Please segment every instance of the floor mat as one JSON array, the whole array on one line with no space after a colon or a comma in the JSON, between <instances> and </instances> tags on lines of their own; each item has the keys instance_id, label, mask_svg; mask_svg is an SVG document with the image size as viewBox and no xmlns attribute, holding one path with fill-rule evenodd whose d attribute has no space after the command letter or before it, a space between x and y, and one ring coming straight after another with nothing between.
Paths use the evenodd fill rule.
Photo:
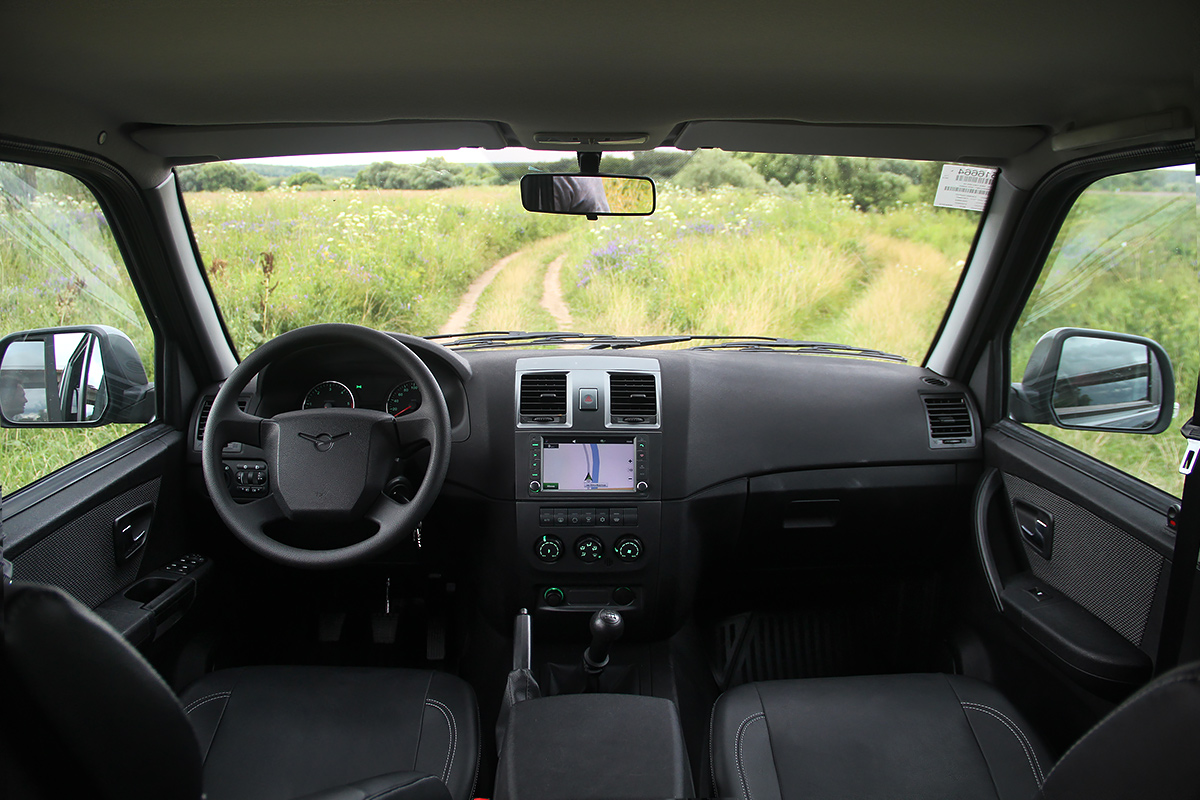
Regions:
<instances>
[{"instance_id":1,"label":"floor mat","mask_svg":"<svg viewBox=\"0 0 1200 800\"><path fill-rule=\"evenodd\" d=\"M926 586L905 586L889 589L871 597L838 603L824 603L778 611L753 611L719 619L713 632L712 668L714 679L724 690L743 683L756 681L924 670L931 647L933 620L932 591Z\"/></svg>"}]
</instances>

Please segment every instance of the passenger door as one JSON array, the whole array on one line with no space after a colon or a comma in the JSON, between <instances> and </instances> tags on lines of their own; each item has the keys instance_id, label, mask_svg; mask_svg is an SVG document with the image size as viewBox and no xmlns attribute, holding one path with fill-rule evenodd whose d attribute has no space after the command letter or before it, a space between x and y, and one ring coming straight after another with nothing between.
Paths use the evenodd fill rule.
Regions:
<instances>
[{"instance_id":1,"label":"passenger door","mask_svg":"<svg viewBox=\"0 0 1200 800\"><path fill-rule=\"evenodd\" d=\"M0 360L4 572L14 580L55 585L106 618L134 644L148 644L180 618L194 596L199 566L180 559L187 554L180 487L185 437L165 417L163 334L143 300L145 287L132 281L128 227L110 215L89 186L64 171L0 160L0 314L5 342Z\"/></svg>"},{"instance_id":2,"label":"passenger door","mask_svg":"<svg viewBox=\"0 0 1200 800\"><path fill-rule=\"evenodd\" d=\"M1009 691L1024 698L1052 739L1064 745L1082 733L1108 703L1125 697L1154 673L1175 534L1169 525L1182 493L1182 477L1177 470L1184 443L1178 431L1193 409L1200 348L1200 293L1196 278L1196 201L1194 172L1190 163L1185 170L1143 169L1095 179L1077 194L1060 226L1040 246L1042 265L1027 299L1013 306L1003 335L993 337L989 349L1009 378L993 390L994 421L984 434L986 471L974 501L975 547L996 614L981 614L983 627L997 633L1000 669L1007 674ZM1052 204L1035 196L1025 214L1047 213ZM1137 337L1162 345L1161 353Z\"/></svg>"}]
</instances>

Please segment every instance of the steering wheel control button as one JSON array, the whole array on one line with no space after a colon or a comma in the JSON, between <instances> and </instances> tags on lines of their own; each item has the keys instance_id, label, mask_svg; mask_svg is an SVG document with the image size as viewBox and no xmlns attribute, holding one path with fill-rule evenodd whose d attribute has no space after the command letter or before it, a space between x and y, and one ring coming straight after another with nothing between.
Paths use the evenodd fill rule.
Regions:
<instances>
[{"instance_id":1,"label":"steering wheel control button","mask_svg":"<svg viewBox=\"0 0 1200 800\"><path fill-rule=\"evenodd\" d=\"M613 590L612 599L615 604L622 606L628 606L632 604L636 598L635 592L630 587L619 587Z\"/></svg>"},{"instance_id":2,"label":"steering wheel control button","mask_svg":"<svg viewBox=\"0 0 1200 800\"><path fill-rule=\"evenodd\" d=\"M226 462L223 467L231 490L232 497L240 499L251 499L265 496L269 491L268 468L266 462L260 461L244 461L240 462Z\"/></svg>"},{"instance_id":3,"label":"steering wheel control button","mask_svg":"<svg viewBox=\"0 0 1200 800\"><path fill-rule=\"evenodd\" d=\"M619 559L625 562L632 562L637 560L642 555L643 547L641 540L636 537L626 536L617 540L614 547L614 551Z\"/></svg>"},{"instance_id":4,"label":"steering wheel control button","mask_svg":"<svg viewBox=\"0 0 1200 800\"><path fill-rule=\"evenodd\" d=\"M537 540L536 547L536 553L540 561L547 563L553 563L558 561L562 557L563 551L563 542L559 537L552 535L543 535Z\"/></svg>"},{"instance_id":5,"label":"steering wheel control button","mask_svg":"<svg viewBox=\"0 0 1200 800\"><path fill-rule=\"evenodd\" d=\"M589 563L597 562L604 556L604 545L596 536L584 536L577 540L575 544L575 549L577 557L582 561Z\"/></svg>"},{"instance_id":6,"label":"steering wheel control button","mask_svg":"<svg viewBox=\"0 0 1200 800\"><path fill-rule=\"evenodd\" d=\"M579 409L582 411L593 411L598 410L598 393L596 389L590 388L581 388L579 391Z\"/></svg>"},{"instance_id":7,"label":"steering wheel control button","mask_svg":"<svg viewBox=\"0 0 1200 800\"><path fill-rule=\"evenodd\" d=\"M556 607L562 605L565 601L565 594L562 589L555 587L549 587L543 591L543 601L549 606Z\"/></svg>"}]
</instances>

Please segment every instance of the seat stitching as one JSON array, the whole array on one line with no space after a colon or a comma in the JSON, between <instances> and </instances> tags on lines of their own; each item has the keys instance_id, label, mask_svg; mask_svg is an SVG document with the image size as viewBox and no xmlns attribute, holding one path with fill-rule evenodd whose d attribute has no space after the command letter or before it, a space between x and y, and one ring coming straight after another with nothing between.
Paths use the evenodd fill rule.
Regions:
<instances>
[{"instance_id":1,"label":"seat stitching","mask_svg":"<svg viewBox=\"0 0 1200 800\"><path fill-rule=\"evenodd\" d=\"M713 732L715 716L717 705L715 702L710 715L708 746L708 755L710 763L710 778L711 782L710 786L714 796L718 794L715 773L715 763L713 755Z\"/></svg>"},{"instance_id":2,"label":"seat stitching","mask_svg":"<svg viewBox=\"0 0 1200 800\"><path fill-rule=\"evenodd\" d=\"M1085 740L1095 733L1108 722L1112 720L1115 716L1135 702L1164 688L1182 682L1200 682L1200 675L1190 673L1175 678L1153 687L1145 688L1127 700L1105 717L1071 746L1051 770L1051 775L1071 754Z\"/></svg>"},{"instance_id":3,"label":"seat stitching","mask_svg":"<svg viewBox=\"0 0 1200 800\"><path fill-rule=\"evenodd\" d=\"M1032 743L1016 723L1000 711L985 705L977 703L960 701L963 708L979 711L993 717L1005 725L1018 741L1021 746L1039 789L1045 780Z\"/></svg>"},{"instance_id":4,"label":"seat stitching","mask_svg":"<svg viewBox=\"0 0 1200 800\"><path fill-rule=\"evenodd\" d=\"M400 786L392 786L382 790L377 793L364 798L364 800L384 800L384 798L397 792L401 792L419 784L423 780L430 779L434 776L426 776Z\"/></svg>"},{"instance_id":5,"label":"seat stitching","mask_svg":"<svg viewBox=\"0 0 1200 800\"><path fill-rule=\"evenodd\" d=\"M477 758L475 772L472 785L470 797L472 798L476 797L476 790L478 783L483 743L481 734L477 734ZM482 731L480 723L480 712L478 707L478 703L475 704L476 716L476 731Z\"/></svg>"},{"instance_id":6,"label":"seat stitching","mask_svg":"<svg viewBox=\"0 0 1200 800\"><path fill-rule=\"evenodd\" d=\"M426 706L431 706L441 711L446 720L450 737L450 744L447 759L442 778L443 783L448 783L456 748L457 736L457 730L453 714L447 706L436 700L427 698L425 702Z\"/></svg>"},{"instance_id":7,"label":"seat stitching","mask_svg":"<svg viewBox=\"0 0 1200 800\"><path fill-rule=\"evenodd\" d=\"M735 737L735 759L746 800L752 800L752 796L750 792L743 765L741 748L743 735L748 726L759 719L765 720L766 715L762 711L750 716L743 720L739 727Z\"/></svg>"},{"instance_id":8,"label":"seat stitching","mask_svg":"<svg viewBox=\"0 0 1200 800\"><path fill-rule=\"evenodd\" d=\"M189 714L197 708L206 703L212 700L222 698L228 698L232 695L230 691L224 691L205 696L194 701L184 708L185 714Z\"/></svg>"}]
</instances>

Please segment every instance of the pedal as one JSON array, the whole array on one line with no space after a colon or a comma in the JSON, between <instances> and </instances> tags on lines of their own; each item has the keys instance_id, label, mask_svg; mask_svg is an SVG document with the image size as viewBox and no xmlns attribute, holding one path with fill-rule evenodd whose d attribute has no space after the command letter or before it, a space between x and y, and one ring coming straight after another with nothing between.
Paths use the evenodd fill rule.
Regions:
<instances>
[{"instance_id":1,"label":"pedal","mask_svg":"<svg viewBox=\"0 0 1200 800\"><path fill-rule=\"evenodd\" d=\"M428 618L427 625L426 658L430 661L443 661L446 656L446 626L444 613L433 613Z\"/></svg>"},{"instance_id":2,"label":"pedal","mask_svg":"<svg viewBox=\"0 0 1200 800\"><path fill-rule=\"evenodd\" d=\"M317 638L320 643L333 643L340 640L344 629L346 614L342 612L323 612L318 615L318 625Z\"/></svg>"},{"instance_id":3,"label":"pedal","mask_svg":"<svg viewBox=\"0 0 1200 800\"><path fill-rule=\"evenodd\" d=\"M393 645L396 640L399 618L398 614L388 613L372 613L370 618L372 639L375 644Z\"/></svg>"}]
</instances>

